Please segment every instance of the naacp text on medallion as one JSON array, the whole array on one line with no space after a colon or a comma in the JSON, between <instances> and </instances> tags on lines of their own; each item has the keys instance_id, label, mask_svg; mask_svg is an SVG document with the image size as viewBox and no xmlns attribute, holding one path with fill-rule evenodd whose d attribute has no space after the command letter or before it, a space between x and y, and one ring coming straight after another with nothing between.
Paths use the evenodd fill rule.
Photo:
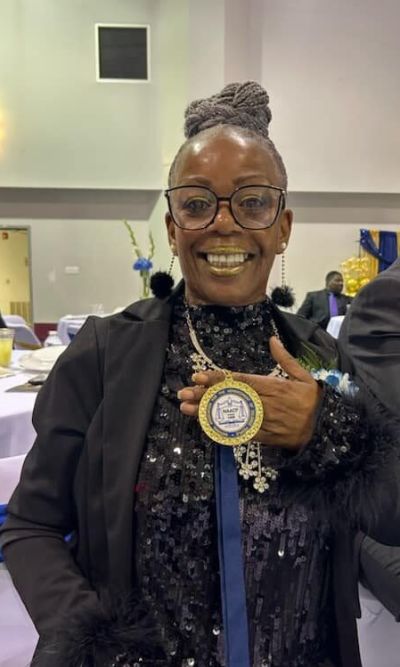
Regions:
<instances>
[{"instance_id":1,"label":"naacp text on medallion","mask_svg":"<svg viewBox=\"0 0 400 667\"><path fill-rule=\"evenodd\" d=\"M261 426L263 415L262 405L258 396L251 387L244 383L228 380L211 387L205 394L200 405L200 420L203 430L215 441L221 444L232 445L242 444L253 438Z\"/></svg>"}]
</instances>

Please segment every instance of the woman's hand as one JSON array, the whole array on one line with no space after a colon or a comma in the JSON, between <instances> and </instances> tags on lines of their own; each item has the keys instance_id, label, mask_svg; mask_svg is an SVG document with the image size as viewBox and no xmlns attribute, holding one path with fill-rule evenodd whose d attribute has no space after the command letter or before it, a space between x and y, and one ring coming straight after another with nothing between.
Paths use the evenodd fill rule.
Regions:
<instances>
[{"instance_id":1,"label":"woman's hand","mask_svg":"<svg viewBox=\"0 0 400 667\"><path fill-rule=\"evenodd\" d=\"M271 375L267 376L241 373L233 373L234 379L248 384L257 392L263 404L264 410L264 419L260 430L254 439L266 445L280 446L296 450L308 443L311 439L313 434L316 414L321 397L322 390L316 381L312 377L283 346L276 337L271 337L270 342L270 350L273 358L288 375L288 379ZM194 386L184 388L178 392L178 398L182 401L180 409L183 414L190 416L197 416L199 403L207 388L223 380L224 374L214 371L206 371L193 374Z\"/></svg>"}]
</instances>

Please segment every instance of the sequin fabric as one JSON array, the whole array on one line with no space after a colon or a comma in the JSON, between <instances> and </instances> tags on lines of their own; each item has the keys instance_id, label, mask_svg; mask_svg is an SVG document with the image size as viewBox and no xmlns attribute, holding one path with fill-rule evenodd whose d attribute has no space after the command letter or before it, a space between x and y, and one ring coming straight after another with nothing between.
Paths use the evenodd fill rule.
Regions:
<instances>
[{"instance_id":1,"label":"sequin fabric","mask_svg":"<svg viewBox=\"0 0 400 667\"><path fill-rule=\"evenodd\" d=\"M196 420L180 414L176 391L192 383L191 346L184 314L184 303L180 301L174 305L170 339L161 387L154 411L139 475L135 513L136 551L136 571L141 592L163 630L163 640L168 664L181 667L225 667L221 618L214 485L214 446L202 432ZM285 469L292 466L291 458L280 450L262 447L264 463L281 466L283 471L266 494L257 493L249 482L240 477L240 502L252 667L315 667L328 659L332 618L330 559L331 532L328 520L306 505L288 500L285 494L285 484L296 484L296 476L285 476ZM276 366L269 352L268 339L272 334L270 302L266 301L240 308L210 307L190 307L190 315L201 345L217 365L231 370L266 374ZM304 474L319 469L321 451L317 448L315 465L305 455ZM315 444L321 447L325 433L317 433ZM322 428L327 426L321 416Z\"/></svg>"}]
</instances>

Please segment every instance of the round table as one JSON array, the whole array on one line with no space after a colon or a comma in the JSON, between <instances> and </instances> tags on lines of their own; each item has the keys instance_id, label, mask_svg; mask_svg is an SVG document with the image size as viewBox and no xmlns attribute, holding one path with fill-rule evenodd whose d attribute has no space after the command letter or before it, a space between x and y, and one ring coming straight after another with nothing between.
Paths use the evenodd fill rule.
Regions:
<instances>
[{"instance_id":1,"label":"round table","mask_svg":"<svg viewBox=\"0 0 400 667\"><path fill-rule=\"evenodd\" d=\"M38 374L33 372L23 372L18 369L18 360L21 355L27 352L14 350L13 352L11 370L15 370L16 374L8 377L0 378L0 458L4 457L13 456L26 453L31 447L36 436L31 420L33 408L37 397L37 393L7 393L7 389L21 385L27 382L32 376Z\"/></svg>"}]
</instances>

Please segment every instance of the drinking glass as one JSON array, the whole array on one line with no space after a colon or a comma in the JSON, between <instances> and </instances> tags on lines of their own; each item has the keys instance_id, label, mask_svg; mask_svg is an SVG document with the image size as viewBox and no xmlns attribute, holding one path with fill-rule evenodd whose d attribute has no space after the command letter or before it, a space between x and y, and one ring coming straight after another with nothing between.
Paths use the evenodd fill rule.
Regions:
<instances>
[{"instance_id":1,"label":"drinking glass","mask_svg":"<svg viewBox=\"0 0 400 667\"><path fill-rule=\"evenodd\" d=\"M14 330L7 328L0 328L0 366L6 367L10 365L11 361L12 352L14 336Z\"/></svg>"}]
</instances>

